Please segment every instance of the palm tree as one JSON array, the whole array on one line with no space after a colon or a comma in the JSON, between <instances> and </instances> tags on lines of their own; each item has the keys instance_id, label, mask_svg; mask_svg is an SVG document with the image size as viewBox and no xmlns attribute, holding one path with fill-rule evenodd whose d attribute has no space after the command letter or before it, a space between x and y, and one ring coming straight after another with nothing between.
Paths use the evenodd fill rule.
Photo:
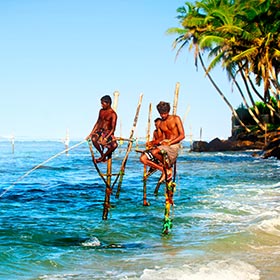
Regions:
<instances>
[{"instance_id":1,"label":"palm tree","mask_svg":"<svg viewBox=\"0 0 280 280\"><path fill-rule=\"evenodd\" d=\"M195 64L197 68L197 64L198 58L207 76L212 84L230 109L232 113L238 121L243 128L248 132L251 132L241 120L235 110L218 86L214 81L206 67L201 55L200 50L204 52L210 49L207 43L210 39L217 44L224 40L221 36L214 36L213 31L220 23L217 22L223 22L226 18L223 14L222 10L217 6L220 4L228 4L228 0L220 1L210 0L197 3L195 7L192 3L187 2L186 5L188 10L184 7L177 9L177 12L181 14L177 18L181 20L181 23L184 27L183 29L177 28L170 28L166 33L173 34L180 34L180 36L175 40L174 45L174 49L181 43L176 56L177 57L181 51L185 46L189 44L190 50L194 49ZM206 10L210 15L205 15L205 13L201 13L200 10ZM214 15L217 17L211 16L210 14ZM212 12L210 13L211 8Z\"/></svg>"},{"instance_id":2,"label":"palm tree","mask_svg":"<svg viewBox=\"0 0 280 280\"><path fill-rule=\"evenodd\" d=\"M178 18L183 26L183 29L179 28L171 28L166 32L169 34L180 34L180 36L175 40L174 44L174 48L181 44L177 52L176 58L183 48L189 44L190 50L194 49L195 64L197 68L198 58L206 74L210 81L232 112L235 117L243 128L248 132L250 132L250 130L241 120L231 104L215 82L211 76L204 63L200 52L200 48L204 52L208 50L208 46L200 47L200 42L206 42L205 38L209 38L214 26L219 25L215 21L212 25L211 23L214 17L208 16L202 13L200 13L200 9L204 9L208 6L204 3L196 3L199 7L195 6L191 3L187 2L186 4L187 8L183 7L178 8L177 11L180 14ZM218 9L216 3L221 1L209 0L211 1L203 1L205 2L209 2L209 6L212 8L214 13L218 16L218 21L223 20L223 15ZM213 42L217 43L221 42L222 38L217 36L212 36L211 38ZM221 2L229 2L226 0ZM208 11L211 9L208 7Z\"/></svg>"},{"instance_id":3,"label":"palm tree","mask_svg":"<svg viewBox=\"0 0 280 280\"><path fill-rule=\"evenodd\" d=\"M247 59L248 63L248 70L255 75L256 84L259 86L263 84L263 99L265 103L272 105L271 100L271 92L278 102L278 110L280 107L279 99L280 89L277 74L279 73L280 45L280 39L279 35L280 25L280 14L279 10L280 6L280 2L275 0L265 0L261 3L254 1L256 5L253 5L249 7L245 5L247 9L242 13L241 11L240 16L243 20L243 24L246 29L250 31L253 36L249 42L250 46L247 50L238 54L233 60ZM274 114L273 110L271 110L271 114Z\"/></svg>"},{"instance_id":4,"label":"palm tree","mask_svg":"<svg viewBox=\"0 0 280 280\"><path fill-rule=\"evenodd\" d=\"M251 92L249 88L252 84L250 76L254 75L257 86L263 85L264 91L262 100L269 104L271 99L270 94L272 86L276 89L272 92L277 100L280 108L279 95L279 84L278 80L280 51L279 35L280 25L280 4L278 0L264 0L260 5L258 0L249 1L213 0L203 0L194 4L186 2L187 10L184 6L176 10L179 14L178 18L183 28L169 29L167 33L174 33L179 34L174 43L174 48L180 44L177 56L185 45L189 45L191 50L194 49L195 59L196 66L200 51L207 52L212 59L208 67L203 66L207 74L220 63L226 69L229 78L234 80L244 102L245 100L241 88L237 83L235 77L239 74L244 83L245 88L254 108L254 113L250 108L246 101L245 103L249 112L260 128L264 131L264 126L259 119L257 108ZM255 87L252 87L253 93L257 93ZM227 100L222 93L222 99ZM262 95L257 95L258 98ZM231 109L234 115L234 110Z\"/></svg>"}]
</instances>

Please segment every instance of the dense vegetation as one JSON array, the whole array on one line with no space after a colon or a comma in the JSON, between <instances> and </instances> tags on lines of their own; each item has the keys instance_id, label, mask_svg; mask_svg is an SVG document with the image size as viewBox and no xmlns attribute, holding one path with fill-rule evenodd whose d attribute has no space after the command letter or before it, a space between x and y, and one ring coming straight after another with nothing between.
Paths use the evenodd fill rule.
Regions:
<instances>
[{"instance_id":1,"label":"dense vegetation","mask_svg":"<svg viewBox=\"0 0 280 280\"><path fill-rule=\"evenodd\" d=\"M280 67L280 0L204 0L193 3L187 2L177 10L180 28L170 28L166 33L171 34L176 34L174 45L178 55L184 47L188 47L194 54L196 67L200 62L208 78L232 112L235 122L242 127L244 131L249 133L253 126L264 132L268 128L274 128L280 125L280 86L278 78ZM224 93L218 87L211 75L211 70L218 66L226 70L227 76L240 96L242 105L238 109L234 109ZM203 60L207 56L207 65Z\"/></svg>"}]
</instances>

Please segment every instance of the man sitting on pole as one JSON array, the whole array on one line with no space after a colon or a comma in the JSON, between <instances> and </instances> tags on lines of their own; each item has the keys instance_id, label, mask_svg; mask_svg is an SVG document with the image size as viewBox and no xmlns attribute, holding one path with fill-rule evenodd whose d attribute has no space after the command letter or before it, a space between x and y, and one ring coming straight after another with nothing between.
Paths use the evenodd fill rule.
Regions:
<instances>
[{"instance_id":1,"label":"man sitting on pole","mask_svg":"<svg viewBox=\"0 0 280 280\"><path fill-rule=\"evenodd\" d=\"M101 156L96 161L97 163L104 162L111 157L112 153L116 149L118 145L116 140L114 134L116 128L117 120L117 115L115 111L111 108L112 101L110 95L106 95L101 98L101 104L102 108L100 109L98 118L90 134L86 138L87 140L90 139L95 147L99 152ZM106 147L108 151L104 152L104 150Z\"/></svg>"},{"instance_id":2,"label":"man sitting on pole","mask_svg":"<svg viewBox=\"0 0 280 280\"><path fill-rule=\"evenodd\" d=\"M160 115L161 119L157 127L158 131L158 135L159 139L163 139L157 145L147 152L142 153L140 160L142 163L151 167L157 169L162 172L161 181L172 181L172 166L175 162L178 156L178 152L180 148L180 143L185 137L183 125L180 117L176 115L170 115L170 104L162 101L157 105L157 109ZM163 157L167 154L167 158ZM154 160L155 158L158 162Z\"/></svg>"}]
</instances>

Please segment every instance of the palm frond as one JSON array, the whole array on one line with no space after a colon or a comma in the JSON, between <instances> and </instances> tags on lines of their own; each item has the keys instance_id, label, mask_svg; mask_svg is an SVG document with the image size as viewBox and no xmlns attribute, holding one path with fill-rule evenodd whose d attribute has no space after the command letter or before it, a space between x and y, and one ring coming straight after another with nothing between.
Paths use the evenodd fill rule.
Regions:
<instances>
[{"instance_id":1,"label":"palm frond","mask_svg":"<svg viewBox=\"0 0 280 280\"><path fill-rule=\"evenodd\" d=\"M202 36L202 37L199 41L199 45L201 49L208 48L210 48L217 45L222 45L220 44L224 43L225 39L219 36L209 35L205 35L207 36Z\"/></svg>"},{"instance_id":2,"label":"palm frond","mask_svg":"<svg viewBox=\"0 0 280 280\"><path fill-rule=\"evenodd\" d=\"M210 72L213 68L215 68L217 64L221 63L222 59L223 61L224 56L224 52L220 52L219 54L215 56L215 57L210 63L207 69L206 74Z\"/></svg>"},{"instance_id":3,"label":"palm frond","mask_svg":"<svg viewBox=\"0 0 280 280\"><path fill-rule=\"evenodd\" d=\"M250 58L251 56L252 58L252 55L257 53L257 47L253 47L251 48L246 50L232 57L232 61L236 61Z\"/></svg>"},{"instance_id":4,"label":"palm frond","mask_svg":"<svg viewBox=\"0 0 280 280\"><path fill-rule=\"evenodd\" d=\"M181 28L175 27L171 28L167 29L168 30L164 33L167 35L171 35L176 34L181 35L186 33L186 30Z\"/></svg>"}]
</instances>

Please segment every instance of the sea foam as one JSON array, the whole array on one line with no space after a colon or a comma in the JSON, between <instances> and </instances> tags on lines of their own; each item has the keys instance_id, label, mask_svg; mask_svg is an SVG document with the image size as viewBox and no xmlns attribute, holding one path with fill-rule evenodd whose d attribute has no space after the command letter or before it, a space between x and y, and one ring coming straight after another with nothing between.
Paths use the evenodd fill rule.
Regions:
<instances>
[{"instance_id":1,"label":"sea foam","mask_svg":"<svg viewBox=\"0 0 280 280\"><path fill-rule=\"evenodd\" d=\"M140 279L145 280L151 280L149 279L158 280L166 279L171 280L226 280L260 280L260 273L258 269L252 265L241 261L235 260L215 260L217 261L212 261L206 264L196 264L194 265L186 264L180 268L173 268L145 269Z\"/></svg>"}]
</instances>

